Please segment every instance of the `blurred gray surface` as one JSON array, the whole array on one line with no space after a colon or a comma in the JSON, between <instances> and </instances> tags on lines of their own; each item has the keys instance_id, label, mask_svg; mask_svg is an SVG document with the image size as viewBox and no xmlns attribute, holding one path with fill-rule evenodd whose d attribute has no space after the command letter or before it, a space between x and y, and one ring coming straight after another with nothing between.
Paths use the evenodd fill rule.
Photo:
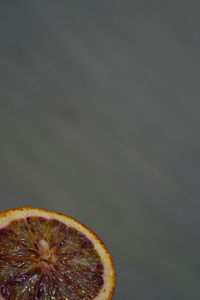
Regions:
<instances>
[{"instance_id":1,"label":"blurred gray surface","mask_svg":"<svg viewBox=\"0 0 200 300\"><path fill-rule=\"evenodd\" d=\"M200 142L199 136L200 120L200 37L200 1L177 0L161 1L157 0L109 1L44 1L1 1L0 16L0 183L1 210L24 205L36 206L69 214L77 218L90 227L106 242L115 259L118 273L118 285L114 300L155 300L200 299L200 244L199 240Z\"/></svg>"}]
</instances>

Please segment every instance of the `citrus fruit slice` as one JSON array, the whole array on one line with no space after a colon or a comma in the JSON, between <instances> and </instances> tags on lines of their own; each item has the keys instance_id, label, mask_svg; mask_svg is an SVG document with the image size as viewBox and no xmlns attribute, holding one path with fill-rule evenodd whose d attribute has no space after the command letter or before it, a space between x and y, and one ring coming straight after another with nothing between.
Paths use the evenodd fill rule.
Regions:
<instances>
[{"instance_id":1,"label":"citrus fruit slice","mask_svg":"<svg viewBox=\"0 0 200 300\"><path fill-rule=\"evenodd\" d=\"M0 214L0 300L7 300L88 300L92 299L99 300L110 300L113 296L115 285L115 268L111 257L107 249L97 236L89 229L74 219L64 215L40 209L27 207L10 210Z\"/></svg>"}]
</instances>

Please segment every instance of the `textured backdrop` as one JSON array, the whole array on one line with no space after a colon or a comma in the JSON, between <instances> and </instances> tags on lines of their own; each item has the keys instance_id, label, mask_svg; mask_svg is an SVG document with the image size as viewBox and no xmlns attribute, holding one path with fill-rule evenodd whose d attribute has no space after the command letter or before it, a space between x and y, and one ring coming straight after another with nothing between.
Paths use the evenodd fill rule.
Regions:
<instances>
[{"instance_id":1,"label":"textured backdrop","mask_svg":"<svg viewBox=\"0 0 200 300\"><path fill-rule=\"evenodd\" d=\"M24 205L36 206L69 214L91 227L106 243L114 256L118 272L118 286L114 300L200 300L200 258L199 219L200 167L200 20L200 2L193 0L147 0L113 1L19 0L15 1L1 1L0 8L0 184L1 210Z\"/></svg>"}]
</instances>

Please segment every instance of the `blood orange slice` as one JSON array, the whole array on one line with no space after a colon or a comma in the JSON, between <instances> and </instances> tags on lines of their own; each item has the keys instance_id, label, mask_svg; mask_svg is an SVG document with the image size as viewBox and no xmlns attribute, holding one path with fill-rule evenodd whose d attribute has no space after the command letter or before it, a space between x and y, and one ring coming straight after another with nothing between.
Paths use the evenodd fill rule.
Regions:
<instances>
[{"instance_id":1,"label":"blood orange slice","mask_svg":"<svg viewBox=\"0 0 200 300\"><path fill-rule=\"evenodd\" d=\"M70 217L40 209L26 207L22 208L10 210L0 214L0 300L35 300L39 299L44 300L110 300L113 296L115 285L115 270L112 259L107 249L97 236L89 229L74 219Z\"/></svg>"}]
</instances>

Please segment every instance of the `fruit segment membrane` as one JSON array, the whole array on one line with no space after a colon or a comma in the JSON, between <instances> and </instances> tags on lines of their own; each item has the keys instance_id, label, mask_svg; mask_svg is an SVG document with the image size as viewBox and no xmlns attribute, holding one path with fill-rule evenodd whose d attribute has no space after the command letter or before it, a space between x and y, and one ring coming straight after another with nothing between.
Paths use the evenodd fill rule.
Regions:
<instances>
[{"instance_id":1,"label":"fruit segment membrane","mask_svg":"<svg viewBox=\"0 0 200 300\"><path fill-rule=\"evenodd\" d=\"M43 217L33 216L12 221L6 226L0 229L0 293L5 300L34 300L38 299L45 300L87 300L94 299L99 293L104 283L104 279L103 275L104 269L101 259L93 244L84 234L73 228L55 219L47 219Z\"/></svg>"}]
</instances>

